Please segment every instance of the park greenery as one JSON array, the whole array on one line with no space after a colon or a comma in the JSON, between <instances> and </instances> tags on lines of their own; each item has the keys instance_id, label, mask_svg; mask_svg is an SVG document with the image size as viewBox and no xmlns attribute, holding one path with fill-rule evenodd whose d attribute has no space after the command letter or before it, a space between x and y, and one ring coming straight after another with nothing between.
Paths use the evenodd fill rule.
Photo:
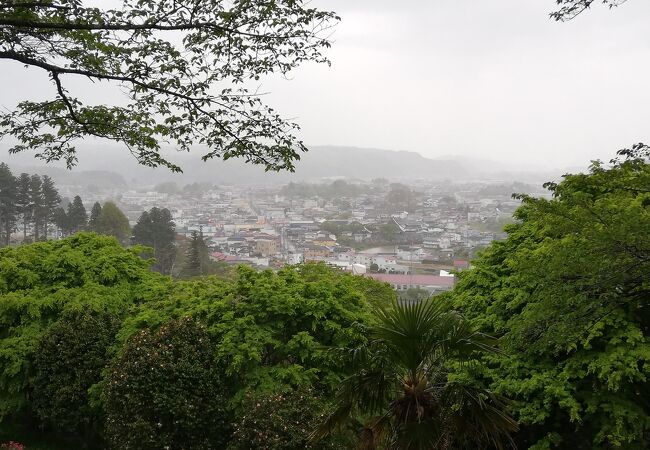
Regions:
<instances>
[{"instance_id":1,"label":"park greenery","mask_svg":"<svg viewBox=\"0 0 650 450\"><path fill-rule=\"evenodd\" d=\"M390 286L314 263L259 273L243 265L220 277L191 272L184 281L155 272L154 249L138 245L126 248L116 238L82 231L66 238L0 249L0 441L41 439L66 447L138 449L279 448L455 449L507 448L648 449L650 440L649 332L650 264L650 149L640 143L608 163L593 162L588 173L567 175L558 183L548 183L551 199L519 195L523 203L506 229L507 239L489 246L461 273L455 290L429 300L418 295L400 302ZM186 259L202 262L202 238L198 232L189 241ZM167 216L160 211L149 211L140 224L144 230L156 215Z\"/></svg>"}]
</instances>

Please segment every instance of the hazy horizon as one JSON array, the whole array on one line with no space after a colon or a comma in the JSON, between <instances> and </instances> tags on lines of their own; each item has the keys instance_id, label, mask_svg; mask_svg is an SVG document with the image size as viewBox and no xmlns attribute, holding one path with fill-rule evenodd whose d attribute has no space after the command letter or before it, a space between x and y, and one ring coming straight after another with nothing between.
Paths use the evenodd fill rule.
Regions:
<instances>
[{"instance_id":1,"label":"hazy horizon","mask_svg":"<svg viewBox=\"0 0 650 450\"><path fill-rule=\"evenodd\" d=\"M261 81L260 90L269 93L265 100L283 116L292 118L303 127L298 136L311 146L348 146L416 152L428 158L479 158L515 166L549 169L586 166L593 159L610 160L618 149L649 140L650 94L647 84L650 44L647 37L650 2L632 1L611 10L595 4L589 12L565 24L551 21L547 15L556 6L553 0L497 0L490 2L443 0L434 2L412 1L407 3L361 0L354 2L314 0L313 6L335 10L343 19L334 31L332 48L326 52L333 66L306 64L291 74L291 80L272 78ZM7 61L0 72L2 86L31 86L28 94L22 89L3 89L0 93L0 107L11 108L20 100L53 98L54 89L44 72ZM114 100L106 84L81 81L69 85L91 102ZM106 141L80 145L82 167L84 146L106 145ZM7 141L0 143L4 160L13 160L6 155Z\"/></svg>"}]
</instances>

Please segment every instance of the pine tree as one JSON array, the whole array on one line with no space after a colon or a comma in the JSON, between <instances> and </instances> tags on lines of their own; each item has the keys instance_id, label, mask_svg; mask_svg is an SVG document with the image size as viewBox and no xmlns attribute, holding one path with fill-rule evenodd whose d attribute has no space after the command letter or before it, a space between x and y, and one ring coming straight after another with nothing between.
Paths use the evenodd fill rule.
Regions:
<instances>
[{"instance_id":1,"label":"pine tree","mask_svg":"<svg viewBox=\"0 0 650 450\"><path fill-rule=\"evenodd\" d=\"M102 210L101 204L99 202L95 202L91 210L90 216L88 222L88 230L98 232L97 225L98 227L98 221L101 214Z\"/></svg>"},{"instance_id":2,"label":"pine tree","mask_svg":"<svg viewBox=\"0 0 650 450\"><path fill-rule=\"evenodd\" d=\"M17 181L6 163L0 163L0 246L9 245L11 233L14 231L17 219L18 208L17 205Z\"/></svg>"},{"instance_id":3,"label":"pine tree","mask_svg":"<svg viewBox=\"0 0 650 450\"><path fill-rule=\"evenodd\" d=\"M40 176L35 174L30 176L29 191L30 207L31 215L30 217L34 227L34 241L40 240L40 233L43 222L44 208L44 202L42 188L42 181Z\"/></svg>"},{"instance_id":4,"label":"pine tree","mask_svg":"<svg viewBox=\"0 0 650 450\"><path fill-rule=\"evenodd\" d=\"M32 212L30 190L30 176L26 173L21 173L17 181L17 205L23 224L23 240L27 239L27 228L32 219Z\"/></svg>"},{"instance_id":5,"label":"pine tree","mask_svg":"<svg viewBox=\"0 0 650 450\"><path fill-rule=\"evenodd\" d=\"M64 236L68 235L70 232L70 225L68 215L63 207L60 207L55 210L53 222L59 228Z\"/></svg>"},{"instance_id":6,"label":"pine tree","mask_svg":"<svg viewBox=\"0 0 650 450\"><path fill-rule=\"evenodd\" d=\"M199 276L203 274L203 257L205 244L202 233L192 231L190 240L190 244L186 253L186 259L185 264L180 274L181 278L189 278Z\"/></svg>"},{"instance_id":7,"label":"pine tree","mask_svg":"<svg viewBox=\"0 0 650 450\"><path fill-rule=\"evenodd\" d=\"M151 268L164 274L169 274L171 270L175 257L176 250L174 245L175 237L175 226L172 220L171 213L166 209L161 209L153 207L149 212L143 212L133 230L133 240L134 244L141 244L153 248L156 262Z\"/></svg>"},{"instance_id":8,"label":"pine tree","mask_svg":"<svg viewBox=\"0 0 650 450\"><path fill-rule=\"evenodd\" d=\"M48 223L53 222L55 212L61 202L61 198L52 179L45 174L42 178L43 211L44 231L45 239L47 239L48 231Z\"/></svg>"},{"instance_id":9,"label":"pine tree","mask_svg":"<svg viewBox=\"0 0 650 450\"><path fill-rule=\"evenodd\" d=\"M88 216L86 210L80 197L77 195L69 205L67 210L68 228L69 233L73 234L85 228L88 220Z\"/></svg>"}]
</instances>

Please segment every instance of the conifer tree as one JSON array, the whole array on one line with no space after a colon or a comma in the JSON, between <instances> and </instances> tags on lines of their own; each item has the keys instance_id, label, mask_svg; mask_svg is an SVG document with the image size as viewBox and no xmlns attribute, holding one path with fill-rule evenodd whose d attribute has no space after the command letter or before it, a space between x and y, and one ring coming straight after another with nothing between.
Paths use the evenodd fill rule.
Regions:
<instances>
[{"instance_id":1,"label":"conifer tree","mask_svg":"<svg viewBox=\"0 0 650 450\"><path fill-rule=\"evenodd\" d=\"M23 240L27 239L27 228L32 219L32 212L30 190L30 176L26 173L21 173L17 180L17 189L16 198L18 210L22 220L23 226Z\"/></svg>"},{"instance_id":2,"label":"conifer tree","mask_svg":"<svg viewBox=\"0 0 650 450\"><path fill-rule=\"evenodd\" d=\"M171 213L166 209L161 209L154 207L148 212L143 212L133 230L133 242L153 248L156 262L151 268L164 274L170 273L175 257L176 250L174 245L175 235L175 226L172 220Z\"/></svg>"},{"instance_id":3,"label":"conifer tree","mask_svg":"<svg viewBox=\"0 0 650 450\"><path fill-rule=\"evenodd\" d=\"M42 190L42 181L39 175L34 174L30 176L29 193L31 217L34 229L33 233L34 235L34 241L40 240L40 233L43 222L44 202Z\"/></svg>"},{"instance_id":4,"label":"conifer tree","mask_svg":"<svg viewBox=\"0 0 650 450\"><path fill-rule=\"evenodd\" d=\"M63 236L69 235L70 231L70 225L68 215L63 207L58 207L55 211L53 220L55 225L59 228Z\"/></svg>"},{"instance_id":5,"label":"conifer tree","mask_svg":"<svg viewBox=\"0 0 650 450\"><path fill-rule=\"evenodd\" d=\"M102 208L100 203L99 202L95 202L91 210L90 216L88 222L88 230L97 232L97 225L99 217L101 214Z\"/></svg>"},{"instance_id":6,"label":"conifer tree","mask_svg":"<svg viewBox=\"0 0 650 450\"><path fill-rule=\"evenodd\" d=\"M207 253L207 248L203 239L202 232L192 231L190 240L190 244L186 253L186 261L180 275L183 278L189 278L199 276L204 273L203 255Z\"/></svg>"},{"instance_id":7,"label":"conifer tree","mask_svg":"<svg viewBox=\"0 0 650 450\"><path fill-rule=\"evenodd\" d=\"M67 213L68 229L69 233L73 234L79 231L84 229L87 225L88 217L86 210L84 206L81 197L76 195L73 200L68 206Z\"/></svg>"},{"instance_id":8,"label":"conifer tree","mask_svg":"<svg viewBox=\"0 0 650 450\"><path fill-rule=\"evenodd\" d=\"M42 178L42 189L43 207L42 216L44 227L44 236L47 240L48 230L48 224L54 221L54 214L61 201L61 198L52 179L45 174Z\"/></svg>"},{"instance_id":9,"label":"conifer tree","mask_svg":"<svg viewBox=\"0 0 650 450\"><path fill-rule=\"evenodd\" d=\"M11 233L15 228L18 210L16 201L17 187L17 181L7 164L0 162L0 246L9 245Z\"/></svg>"}]
</instances>

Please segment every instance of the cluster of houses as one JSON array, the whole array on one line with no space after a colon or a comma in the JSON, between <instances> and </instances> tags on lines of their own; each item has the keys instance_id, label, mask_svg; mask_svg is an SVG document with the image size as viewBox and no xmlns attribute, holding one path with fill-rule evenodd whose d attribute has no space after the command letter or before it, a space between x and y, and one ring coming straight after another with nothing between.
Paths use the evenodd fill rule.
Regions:
<instances>
[{"instance_id":1,"label":"cluster of houses","mask_svg":"<svg viewBox=\"0 0 650 450\"><path fill-rule=\"evenodd\" d=\"M341 269L363 274L391 284L399 292L415 287L434 292L447 290L453 286L454 278L449 272L465 269L473 251L505 236L501 229L502 222L510 219L519 202L506 195L483 196L485 184L445 185L417 185L418 195L408 211L401 210L399 204L387 204L389 184L372 183L352 196L329 197L289 195L280 187L258 186L219 186L197 193L170 194L153 192L127 192L122 194L119 203L133 223L142 211L155 206L170 209L178 234L189 236L194 231L200 231L207 243L212 259L230 264L249 264L262 269L306 262L322 262Z\"/></svg>"}]
</instances>

